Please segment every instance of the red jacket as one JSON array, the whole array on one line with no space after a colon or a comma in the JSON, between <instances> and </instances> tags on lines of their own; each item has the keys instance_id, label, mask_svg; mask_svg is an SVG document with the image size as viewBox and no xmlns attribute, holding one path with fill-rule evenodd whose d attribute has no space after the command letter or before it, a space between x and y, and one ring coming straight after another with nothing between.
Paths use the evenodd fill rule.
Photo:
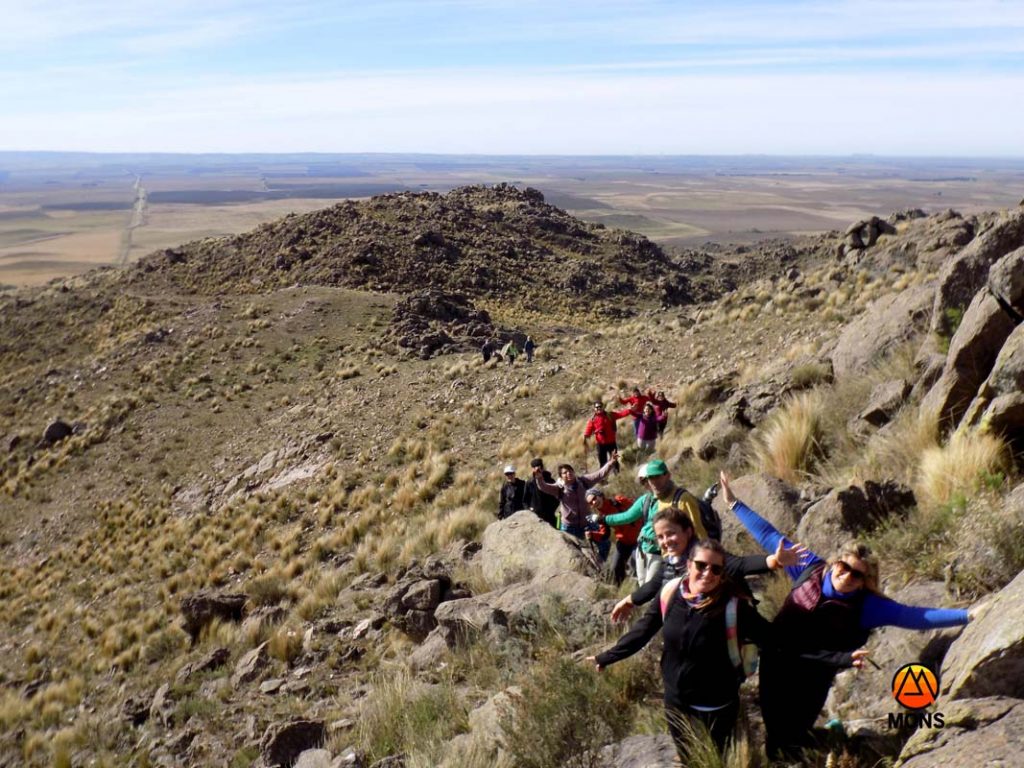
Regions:
<instances>
[{"instance_id":1,"label":"red jacket","mask_svg":"<svg viewBox=\"0 0 1024 768\"><path fill-rule=\"evenodd\" d=\"M606 412L600 412L591 417L587 422L584 433L584 438L594 435L596 443L600 445L611 445L616 443L616 430L615 419L620 418L618 414L610 414Z\"/></svg>"},{"instance_id":2,"label":"red jacket","mask_svg":"<svg viewBox=\"0 0 1024 768\"><path fill-rule=\"evenodd\" d=\"M638 395L631 395L626 398L619 398L619 403L630 406L630 410L634 416L638 416L641 414L646 403L652 401L652 398L644 394Z\"/></svg>"},{"instance_id":3,"label":"red jacket","mask_svg":"<svg viewBox=\"0 0 1024 768\"><path fill-rule=\"evenodd\" d=\"M616 539L628 545L636 545L639 534L643 527L644 519L639 519L631 523L614 527L613 531ZM602 515L607 516L620 513L630 508L635 500L621 495L616 495L611 499L606 497L600 511Z\"/></svg>"}]
</instances>

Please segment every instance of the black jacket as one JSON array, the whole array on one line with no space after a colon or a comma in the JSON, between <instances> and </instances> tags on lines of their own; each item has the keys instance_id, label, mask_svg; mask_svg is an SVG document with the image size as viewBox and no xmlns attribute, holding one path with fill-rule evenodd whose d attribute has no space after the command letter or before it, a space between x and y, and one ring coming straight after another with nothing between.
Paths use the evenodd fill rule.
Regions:
<instances>
[{"instance_id":1,"label":"black jacket","mask_svg":"<svg viewBox=\"0 0 1024 768\"><path fill-rule=\"evenodd\" d=\"M502 485L499 500L498 519L504 519L525 508L524 500L524 496L526 485L525 481L520 478L515 478L512 482L505 481Z\"/></svg>"},{"instance_id":2,"label":"black jacket","mask_svg":"<svg viewBox=\"0 0 1024 768\"><path fill-rule=\"evenodd\" d=\"M524 500L524 507L530 509L540 518L551 525L555 526L556 515L559 505L558 497L542 492L538 487L532 476L526 484ZM544 480L549 483L555 482L549 471L544 470L543 475Z\"/></svg>"}]
</instances>

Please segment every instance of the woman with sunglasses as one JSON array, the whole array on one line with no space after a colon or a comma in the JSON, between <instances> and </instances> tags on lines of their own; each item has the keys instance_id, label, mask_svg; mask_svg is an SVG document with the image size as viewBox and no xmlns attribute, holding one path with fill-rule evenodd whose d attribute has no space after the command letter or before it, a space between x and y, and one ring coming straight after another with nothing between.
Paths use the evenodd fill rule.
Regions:
<instances>
[{"instance_id":1,"label":"woman with sunglasses","mask_svg":"<svg viewBox=\"0 0 1024 768\"><path fill-rule=\"evenodd\" d=\"M773 628L739 592L730 576L736 573L738 558L730 557L719 542L705 538L690 550L684 577L668 582L662 589L660 600L653 601L640 619L611 649L588 659L600 670L639 651L663 628L664 642L661 664L664 688L664 700L670 731L681 759L686 762L686 722L706 726L720 751L733 731L739 709L739 686L746 675L733 659L728 639L727 606L734 597L736 614L733 626L737 638L763 645L775 643ZM670 510L663 510L658 515L662 523Z\"/></svg>"},{"instance_id":2,"label":"woman with sunglasses","mask_svg":"<svg viewBox=\"0 0 1024 768\"><path fill-rule=\"evenodd\" d=\"M780 647L763 651L759 667L761 704L766 730L766 747L769 758L798 757L801 749L813 744L811 729L823 706L836 673L841 667L803 656L807 652L820 651L851 654L854 667L862 667L868 651L862 649L873 629L884 626L926 630L966 624L971 618L966 610L908 606L884 597L879 589L879 563L868 547L853 540L842 546L829 562L809 551L804 564L785 567L794 585L772 625L779 631ZM723 500L762 547L771 552L787 539L767 521L736 498L724 473L720 475Z\"/></svg>"},{"instance_id":3,"label":"woman with sunglasses","mask_svg":"<svg viewBox=\"0 0 1024 768\"><path fill-rule=\"evenodd\" d=\"M618 602L611 611L612 622L625 622L630 616L634 608L647 603L658 595L661 588L672 579L685 575L686 563L697 541L692 521L687 514L677 507L670 506L658 511L651 522L662 557L655 569L653 577ZM726 552L726 568L736 585L746 594L743 579L748 576L766 573L770 571L799 563L807 550L801 546L785 547L781 540L775 552L767 556L761 555L737 556Z\"/></svg>"}]
</instances>

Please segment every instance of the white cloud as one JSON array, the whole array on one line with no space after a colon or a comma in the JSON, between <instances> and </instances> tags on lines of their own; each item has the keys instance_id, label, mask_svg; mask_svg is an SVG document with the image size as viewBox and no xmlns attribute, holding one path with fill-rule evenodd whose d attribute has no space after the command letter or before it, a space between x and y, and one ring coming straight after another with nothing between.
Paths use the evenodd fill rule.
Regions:
<instances>
[{"instance_id":1,"label":"white cloud","mask_svg":"<svg viewBox=\"0 0 1024 768\"><path fill-rule=\"evenodd\" d=\"M364 76L344 75L313 80L280 80L251 84L225 82L204 88L182 88L138 95L134 104L107 111L46 112L17 116L0 124L0 149L83 149L109 151L280 151L492 153L799 154L1022 155L1019 127L1024 117L1024 77L954 78L942 80L923 76L900 76L869 81L850 75L727 77L539 74L513 75L445 72Z\"/></svg>"}]
</instances>

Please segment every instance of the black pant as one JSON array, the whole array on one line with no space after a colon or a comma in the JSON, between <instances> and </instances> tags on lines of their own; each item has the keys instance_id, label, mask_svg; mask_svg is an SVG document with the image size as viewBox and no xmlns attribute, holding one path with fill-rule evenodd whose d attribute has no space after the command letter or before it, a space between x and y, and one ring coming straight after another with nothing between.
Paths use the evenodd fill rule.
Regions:
<instances>
[{"instance_id":1,"label":"black pant","mask_svg":"<svg viewBox=\"0 0 1024 768\"><path fill-rule=\"evenodd\" d=\"M796 758L804 749L814 745L813 725L824 705L836 672L833 668L811 662L786 658L773 653L764 653L759 661L759 680L760 702L766 733L766 751L770 759Z\"/></svg>"},{"instance_id":2,"label":"black pant","mask_svg":"<svg viewBox=\"0 0 1024 768\"><path fill-rule=\"evenodd\" d=\"M636 545L629 544L616 540L607 563L608 572L612 575L615 584L620 586L625 578L628 565L632 562L632 556L635 549Z\"/></svg>"},{"instance_id":3,"label":"black pant","mask_svg":"<svg viewBox=\"0 0 1024 768\"><path fill-rule=\"evenodd\" d=\"M739 701L735 700L724 708L710 712L705 712L685 707L681 708L671 707L666 702L666 713L669 730L682 763L686 766L689 747L689 733L695 731L699 734L704 728L708 731L720 754L722 753L729 738L733 736L739 710Z\"/></svg>"},{"instance_id":4,"label":"black pant","mask_svg":"<svg viewBox=\"0 0 1024 768\"><path fill-rule=\"evenodd\" d=\"M618 450L615 443L604 445L598 443L597 446L598 458L599 466L603 467L611 457L612 453Z\"/></svg>"}]
</instances>

